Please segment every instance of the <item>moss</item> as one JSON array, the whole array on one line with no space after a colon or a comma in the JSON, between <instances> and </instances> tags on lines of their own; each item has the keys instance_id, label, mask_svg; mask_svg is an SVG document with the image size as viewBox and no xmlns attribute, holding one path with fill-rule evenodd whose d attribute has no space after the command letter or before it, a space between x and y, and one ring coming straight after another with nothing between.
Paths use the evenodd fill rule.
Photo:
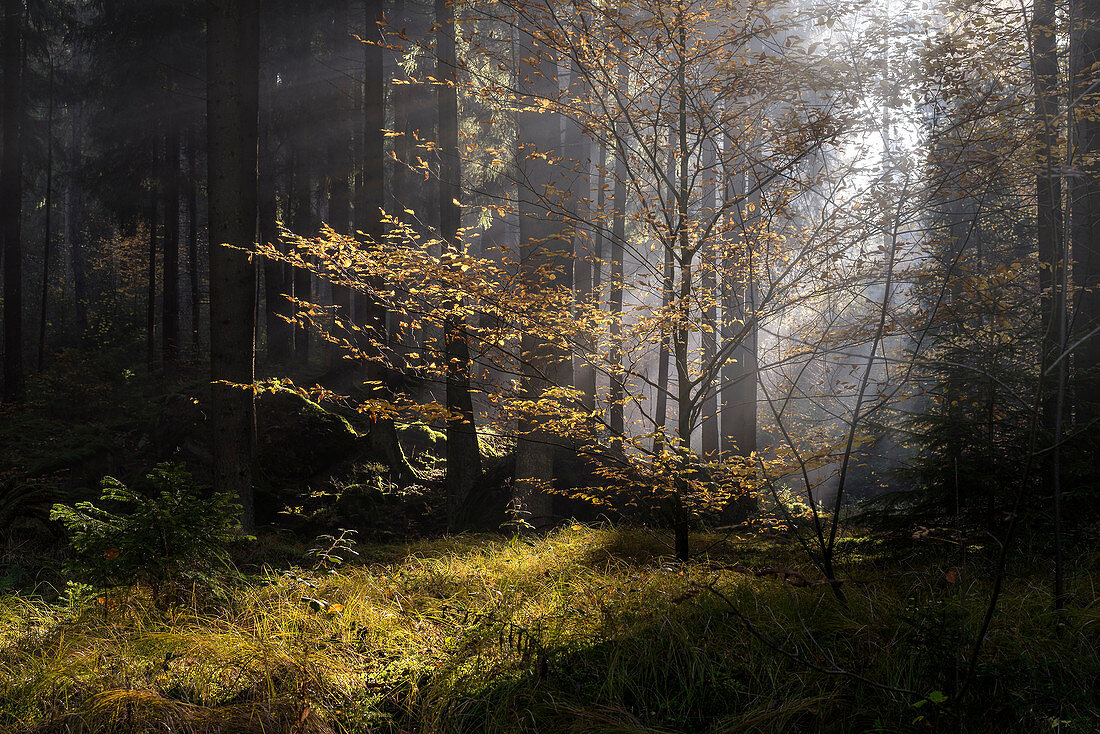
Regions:
<instances>
[{"instance_id":1,"label":"moss","mask_svg":"<svg viewBox=\"0 0 1100 734\"><path fill-rule=\"evenodd\" d=\"M303 480L311 478L341 460L347 458L355 449L360 436L345 418L326 410L318 404L289 389L279 387L262 391L258 394L256 407L260 464L269 476L290 480Z\"/></svg>"}]
</instances>

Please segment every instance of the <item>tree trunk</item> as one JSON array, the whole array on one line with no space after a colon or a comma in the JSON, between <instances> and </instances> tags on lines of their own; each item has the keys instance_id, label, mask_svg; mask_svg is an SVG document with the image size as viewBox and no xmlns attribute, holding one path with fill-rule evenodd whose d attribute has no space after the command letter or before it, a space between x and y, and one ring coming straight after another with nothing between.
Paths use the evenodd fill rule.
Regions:
<instances>
[{"instance_id":1,"label":"tree trunk","mask_svg":"<svg viewBox=\"0 0 1100 734\"><path fill-rule=\"evenodd\" d=\"M517 115L517 164L520 170L518 196L520 223L520 269L523 286L532 300L539 298L557 283L564 282L564 255L572 251L572 241L563 231L563 223L549 211L562 205L560 187L554 186L554 169L546 159L561 151L560 118L553 114L542 114L528 109ZM554 438L538 429L537 418L521 420L516 455L514 506L528 514L525 520L537 528L549 525L553 521L550 490L553 473ZM518 42L527 46L518 52L524 58L518 70L520 92L530 106L538 107L540 102L557 98L557 58L550 49L537 43L531 35L521 32ZM527 333L522 337L521 354L524 393L530 401L539 399L545 390L558 383L562 363L569 356L560 354L539 335ZM556 280L547 280L549 271L555 271Z\"/></svg>"},{"instance_id":2,"label":"tree trunk","mask_svg":"<svg viewBox=\"0 0 1100 734\"><path fill-rule=\"evenodd\" d=\"M209 225L210 229L211 349L213 478L215 490L236 494L243 505L242 522L247 531L254 527L255 515L251 477L254 448L254 308L255 271L245 251L254 247L257 215L257 177L259 32L258 28L259 0L207 0Z\"/></svg>"},{"instance_id":3,"label":"tree trunk","mask_svg":"<svg viewBox=\"0 0 1100 734\"><path fill-rule=\"evenodd\" d=\"M627 126L623 118L629 113L622 109L615 126L617 146L615 161L610 286L610 360L609 423L613 440L620 440L625 432L625 376L622 370L623 355L622 334L625 227L626 211L627 148L626 144ZM624 60L619 67L619 84L629 88L629 68Z\"/></svg>"},{"instance_id":4,"label":"tree trunk","mask_svg":"<svg viewBox=\"0 0 1100 734\"><path fill-rule=\"evenodd\" d=\"M47 148L44 234L43 241L43 266L40 311L37 368L38 372L43 371L47 331L48 298L49 278L52 250L53 170L54 66L51 58L49 66L49 80L47 124L46 128Z\"/></svg>"},{"instance_id":5,"label":"tree trunk","mask_svg":"<svg viewBox=\"0 0 1100 734\"><path fill-rule=\"evenodd\" d=\"M295 125L292 132L292 178L289 204L291 227L295 235L306 237L314 235L315 224L313 211L311 162L314 152L312 143L314 117L312 87L310 75L313 65L310 38L313 19L311 0L303 0L297 4L296 26L291 29L292 39L291 52L295 60L292 83L295 99ZM294 298L307 303L312 299L312 276L307 269L295 268L292 275ZM309 328L296 328L294 332L294 356L297 363L305 366L309 361L311 336Z\"/></svg>"},{"instance_id":6,"label":"tree trunk","mask_svg":"<svg viewBox=\"0 0 1100 734\"><path fill-rule=\"evenodd\" d=\"M1088 435L1095 435L1095 423L1100 416L1100 336L1089 334L1100 325L1100 182L1100 121L1095 116L1100 97L1095 87L1100 60L1100 3L1095 0L1073 0L1071 14L1070 69L1072 110L1069 118L1075 122L1070 166L1080 174L1069 179L1073 281L1079 299L1074 310L1076 315L1072 337L1074 341L1084 339L1075 351L1074 361L1079 373L1076 377L1076 419ZM1061 486L1055 474L1054 500L1056 569L1054 595L1054 607L1059 611L1065 606ZM1100 468L1100 446L1095 443L1091 447L1093 468ZM1058 370L1059 382L1064 386L1065 366L1060 362ZM1064 350L1066 340L1062 338L1059 345Z\"/></svg>"},{"instance_id":7,"label":"tree trunk","mask_svg":"<svg viewBox=\"0 0 1100 734\"><path fill-rule=\"evenodd\" d=\"M721 370L721 420L720 443L722 455L727 458L736 455L747 455L757 448L756 425L757 355L755 326L746 331L745 326L751 319L751 254L748 250L747 228L744 224L745 207L740 205L729 216L741 224L740 243L731 236L725 244L726 252L721 268L722 310L721 334L725 348L731 340L737 342ZM745 175L739 172L728 176L726 186L727 197L740 198L746 193Z\"/></svg>"},{"instance_id":8,"label":"tree trunk","mask_svg":"<svg viewBox=\"0 0 1100 734\"><path fill-rule=\"evenodd\" d=\"M83 129L83 103L77 99L72 109L69 168L70 172L67 183L65 237L69 250L73 275L74 308L77 324L77 332L82 343L87 338L88 328L87 307L88 303L87 280L87 270L82 230L83 210L83 192L75 173L80 170L82 163ZM73 66L76 71L82 70L78 49L74 54ZM83 5L78 3L78 9Z\"/></svg>"},{"instance_id":9,"label":"tree trunk","mask_svg":"<svg viewBox=\"0 0 1100 734\"><path fill-rule=\"evenodd\" d=\"M689 150L688 146L686 64L687 48L683 5L681 0L678 4L677 23L679 30L678 59L678 150L679 175L677 197L677 223L679 242L680 287L676 302L677 312L673 336L677 373L677 409L681 456L686 460L690 457L692 425L692 385L689 361L689 344L691 329L691 294L693 274L692 260L696 250L689 246ZM686 480L683 474L689 467L681 465L677 476L673 478L677 488L673 496L672 523L675 535L675 552L678 559L685 562L689 559L689 518L682 501L682 485Z\"/></svg>"},{"instance_id":10,"label":"tree trunk","mask_svg":"<svg viewBox=\"0 0 1100 734\"><path fill-rule=\"evenodd\" d=\"M1043 327L1043 365L1051 365L1060 357L1065 327L1065 253L1062 228L1062 187L1056 153L1058 134L1056 125L1059 114L1059 69L1055 4L1050 0L1035 0L1033 8L1033 71L1039 139L1036 188L1040 305ZM1062 409L1057 391L1047 389L1041 397L1042 424L1056 445L1061 439ZM1052 456L1043 472L1045 489L1054 496L1056 511L1060 510L1060 463ZM1055 585L1056 607L1061 603L1061 564L1057 562ZM1075 275L1085 276L1090 264L1075 267ZM1087 253L1074 252L1074 256L1087 262ZM1083 183L1075 187L1074 198L1080 196ZM1074 205L1079 217L1083 215L1081 207ZM1064 364L1059 361L1058 372L1064 370ZM1086 196L1081 203L1087 206Z\"/></svg>"},{"instance_id":11,"label":"tree trunk","mask_svg":"<svg viewBox=\"0 0 1100 734\"><path fill-rule=\"evenodd\" d=\"M658 372L654 421L655 425L655 435L653 445L653 452L655 456L664 448L666 436L670 373L669 364L672 336L667 317L663 316L662 320L661 337L658 353ZM666 244L664 251L664 258L662 288L662 314L667 315L673 299L674 280L675 276L673 250L671 244ZM669 128L669 151L667 175L668 183L667 200L669 204L677 200L676 187L671 183L677 180L676 167L676 157L672 152L677 146L678 134L675 128Z\"/></svg>"},{"instance_id":12,"label":"tree trunk","mask_svg":"<svg viewBox=\"0 0 1100 734\"><path fill-rule=\"evenodd\" d=\"M166 371L171 372L176 365L180 347L179 278L180 208L180 185L179 180L180 158L180 137L176 112L170 105L166 120L163 198L164 202L163 297L162 318L163 322L162 341L162 354ZM173 99L171 76L169 82L169 102Z\"/></svg>"},{"instance_id":13,"label":"tree trunk","mask_svg":"<svg viewBox=\"0 0 1100 734\"><path fill-rule=\"evenodd\" d=\"M691 295L693 275L692 260L695 254L689 240L689 160L690 150L688 146L686 66L687 45L683 6L681 0L678 4L677 23L679 30L678 56L679 60L677 81L678 89L678 151L677 230L679 241L680 284L676 302L677 311L673 335L674 351L676 363L678 397L677 402L678 432L682 447L685 451L690 449L692 428L692 386L689 356L691 325Z\"/></svg>"},{"instance_id":14,"label":"tree trunk","mask_svg":"<svg viewBox=\"0 0 1100 734\"><path fill-rule=\"evenodd\" d=\"M703 326L701 335L703 369L711 367L717 358L717 248L713 241L702 243L703 255L701 279L703 306ZM719 446L718 394L716 384L701 384L701 453L705 460L713 460L717 458ZM707 172L702 176L703 186L703 217L712 217L717 210L717 192L715 167L717 155L714 140L703 142L703 166Z\"/></svg>"},{"instance_id":15,"label":"tree trunk","mask_svg":"<svg viewBox=\"0 0 1100 734\"><path fill-rule=\"evenodd\" d=\"M447 369L446 395L448 416L446 430L446 484L448 511L448 527L452 532L466 529L473 518L472 512L482 509L480 499L472 496L481 474L480 453L470 390L470 358L464 317L456 316L445 319L444 329ZM458 234L461 224L461 210L458 202L461 195L461 161L458 145L458 105L454 5L446 0L435 0L437 31L437 64L436 79L454 81L456 86L442 85L437 87L440 157L439 197L440 203L440 233L446 247L454 254L460 253Z\"/></svg>"},{"instance_id":16,"label":"tree trunk","mask_svg":"<svg viewBox=\"0 0 1100 734\"><path fill-rule=\"evenodd\" d=\"M194 354L200 353L201 347L200 307L201 303L200 288L200 267L198 243L198 185L197 158L199 154L194 128L188 130L187 155L187 163L188 167L187 182L188 235L187 240L189 271L191 336L191 349Z\"/></svg>"},{"instance_id":17,"label":"tree trunk","mask_svg":"<svg viewBox=\"0 0 1100 734\"><path fill-rule=\"evenodd\" d=\"M383 18L383 4L381 0L366 0L364 7L365 39L373 42L363 44L364 71L362 132L363 146L361 199L356 202L356 216L358 227L370 241L379 241L384 234L382 212L385 205L384 194L384 164L385 94L383 48L379 33L379 23ZM388 340L387 315L384 307L366 294L358 293L354 305L356 322L380 344L386 344Z\"/></svg>"},{"instance_id":18,"label":"tree trunk","mask_svg":"<svg viewBox=\"0 0 1100 734\"><path fill-rule=\"evenodd\" d=\"M276 183L276 154L272 141L272 129L275 124L274 115L275 71L266 65L261 87L262 124L260 124L258 198L259 237L261 242L285 250L278 231L278 195ZM291 361L293 345L293 329L288 320L294 316L294 307L288 296L292 290L292 277L287 264L265 258L263 263L266 346L267 361L271 365L287 366Z\"/></svg>"},{"instance_id":19,"label":"tree trunk","mask_svg":"<svg viewBox=\"0 0 1100 734\"><path fill-rule=\"evenodd\" d=\"M151 371L155 364L156 352L155 347L157 274L156 269L157 249L158 205L156 181L148 194L146 213L148 245L146 308L146 354L147 366ZM158 157L155 144L150 166L150 170L156 170L156 162Z\"/></svg>"},{"instance_id":20,"label":"tree trunk","mask_svg":"<svg viewBox=\"0 0 1100 734\"><path fill-rule=\"evenodd\" d=\"M3 402L21 402L25 394L23 363L23 317L21 223L22 211L22 166L21 125L23 117L22 66L23 46L22 42L23 4L20 0L4 0L3 37L3 151L0 190L0 214L3 218L2 230L4 247L4 367Z\"/></svg>"},{"instance_id":21,"label":"tree trunk","mask_svg":"<svg viewBox=\"0 0 1100 734\"><path fill-rule=\"evenodd\" d=\"M598 190L593 198L592 181L596 181L596 186L602 186L603 146L597 142L591 142L588 152L589 161L585 165L589 172L583 186L589 201L588 221L592 222L591 230L592 244L589 252L575 246L575 264L574 273L577 297L584 305L586 310L594 308L599 302L598 275L602 246L602 198ZM598 334L594 327L582 340L583 353L579 357L575 370L576 386L581 395L582 407L589 412L596 409L596 393ZM592 201L598 202L593 212ZM595 175L592 174L592 167L596 167Z\"/></svg>"},{"instance_id":22,"label":"tree trunk","mask_svg":"<svg viewBox=\"0 0 1100 734\"><path fill-rule=\"evenodd\" d=\"M348 64L352 50L348 41L352 40L349 18L348 0L337 0L333 6L328 69L332 77L329 111L331 127L328 149L328 225L340 234L351 235L351 178L354 159L352 120L353 91L352 70ZM352 293L348 287L333 283L332 292L335 311L340 322L352 318ZM340 363L343 351L338 345L328 344L330 365L335 369ZM334 335L349 338L351 333L340 333L340 328L333 324Z\"/></svg>"}]
</instances>

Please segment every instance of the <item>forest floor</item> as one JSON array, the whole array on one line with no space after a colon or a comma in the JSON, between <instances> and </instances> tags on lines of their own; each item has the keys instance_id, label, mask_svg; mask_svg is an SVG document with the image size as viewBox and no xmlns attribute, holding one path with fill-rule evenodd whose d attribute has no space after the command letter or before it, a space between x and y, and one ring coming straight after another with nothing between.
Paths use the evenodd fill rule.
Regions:
<instances>
[{"instance_id":1,"label":"forest floor","mask_svg":"<svg viewBox=\"0 0 1100 734\"><path fill-rule=\"evenodd\" d=\"M333 568L278 535L262 536L239 562L234 579L214 588L193 587L167 603L155 604L142 586L105 593L74 587L51 601L23 591L0 596L0 732L701 732L1100 731L1100 556L1072 569L1071 603L1060 630L1050 609L1049 567L1010 563L1005 590L964 700L956 697L990 593L993 560L989 550L916 540L907 544L849 537L841 541L845 607L788 539L693 535L697 558L687 565L672 562L665 535L645 530L573 524L542 536L467 535L392 545L359 544L357 557Z\"/></svg>"}]
</instances>

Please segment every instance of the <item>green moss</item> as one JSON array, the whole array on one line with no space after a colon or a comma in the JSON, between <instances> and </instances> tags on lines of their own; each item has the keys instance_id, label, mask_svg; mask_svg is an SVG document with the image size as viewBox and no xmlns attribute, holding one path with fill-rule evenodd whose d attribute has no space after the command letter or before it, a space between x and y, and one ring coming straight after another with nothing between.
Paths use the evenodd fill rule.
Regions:
<instances>
[{"instance_id":1,"label":"green moss","mask_svg":"<svg viewBox=\"0 0 1100 734\"><path fill-rule=\"evenodd\" d=\"M278 387L259 392L257 400L257 422L259 438L260 464L270 476L286 479L307 479L330 467L333 463L350 457L360 436L344 417L326 410L318 404L290 389Z\"/></svg>"}]
</instances>

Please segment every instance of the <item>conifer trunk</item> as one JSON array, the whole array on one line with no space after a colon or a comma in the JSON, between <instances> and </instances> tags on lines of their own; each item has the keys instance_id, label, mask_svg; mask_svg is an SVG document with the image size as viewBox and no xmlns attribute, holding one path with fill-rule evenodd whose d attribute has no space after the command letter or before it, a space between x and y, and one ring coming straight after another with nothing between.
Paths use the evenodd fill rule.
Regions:
<instances>
[{"instance_id":1,"label":"conifer trunk","mask_svg":"<svg viewBox=\"0 0 1100 734\"><path fill-rule=\"evenodd\" d=\"M47 335L49 281L52 252L53 174L53 159L54 77L54 66L51 58L49 68L47 124L46 128L47 148L46 175L46 186L44 207L43 266L40 309L37 362L37 369L40 373L44 367L44 358Z\"/></svg>"},{"instance_id":2,"label":"conifer trunk","mask_svg":"<svg viewBox=\"0 0 1100 734\"><path fill-rule=\"evenodd\" d=\"M452 531L462 530L471 523L470 512L480 504L472 495L481 473L480 453L470 390L470 357L464 318L452 316L445 320L444 339L447 363L446 372L446 396L448 415L446 427L446 483L448 514L448 528ZM451 254L459 254L458 238L461 225L461 160L458 148L458 103L456 86L442 85L436 88L439 119L440 157L439 195L440 205L440 233ZM439 29L437 33L437 63L436 78L457 83L454 6L446 0L435 0L436 19Z\"/></svg>"},{"instance_id":3,"label":"conifer trunk","mask_svg":"<svg viewBox=\"0 0 1100 734\"><path fill-rule=\"evenodd\" d=\"M199 218L198 207L198 146L194 128L189 128L187 135L187 194L188 228L187 243L189 270L190 311L191 331L191 350L193 354L199 354L201 349L201 326L200 261L198 243L198 222Z\"/></svg>"},{"instance_id":4,"label":"conifer trunk","mask_svg":"<svg viewBox=\"0 0 1100 734\"><path fill-rule=\"evenodd\" d=\"M363 149L361 198L356 208L363 211L357 215L359 227L370 241L378 241L384 235L382 213L385 204L384 193L384 165L385 93L383 47L380 40L379 23L383 18L383 3L379 0L366 0L364 8L365 40L372 41L363 45L364 76L362 129ZM366 294L357 294L355 306L355 319L360 326L366 328L381 345L388 342L387 314L385 308Z\"/></svg>"},{"instance_id":5,"label":"conifer trunk","mask_svg":"<svg viewBox=\"0 0 1100 734\"><path fill-rule=\"evenodd\" d=\"M255 526L255 512L251 480L254 449L254 315L255 270L246 252L254 247L257 216L257 142L259 42L258 24L259 0L207 0L209 225L210 231L212 424L214 490L236 494L243 505L242 523L247 531Z\"/></svg>"},{"instance_id":6,"label":"conifer trunk","mask_svg":"<svg viewBox=\"0 0 1100 734\"><path fill-rule=\"evenodd\" d=\"M3 156L0 165L0 215L3 219L2 229L4 249L4 363L3 402L22 402L25 393L23 365L23 305L21 224L22 220L22 155L21 126L23 115L22 65L23 51L23 3L19 0L5 0L3 7L3 93L4 104L3 127Z\"/></svg>"},{"instance_id":7,"label":"conifer trunk","mask_svg":"<svg viewBox=\"0 0 1100 734\"><path fill-rule=\"evenodd\" d=\"M520 223L520 272L523 286L532 300L566 282L564 274L566 255L572 253L572 243L559 216L550 211L563 205L560 186L555 184L553 167L546 159L561 153L561 120L556 114L538 112L544 100L556 100L558 93L556 53L522 30L518 41L525 46L517 51L527 60L520 63L518 86L527 109L517 114L517 165L521 172L518 192ZM554 439L539 428L537 419L521 420L517 445L515 476L515 504L528 514L525 519L535 527L545 527L553 521L550 488L553 476ZM523 390L528 399L537 401L548 388L559 383L563 364L570 356L561 354L540 335L528 333L522 337L520 370L523 376ZM552 270L556 278L547 278Z\"/></svg>"},{"instance_id":8,"label":"conifer trunk","mask_svg":"<svg viewBox=\"0 0 1100 734\"><path fill-rule=\"evenodd\" d=\"M170 108L166 120L163 199L164 203L164 216L162 338L162 356L166 370L171 371L176 364L180 346L179 279L180 209L179 169L180 165L180 136L175 111ZM169 85L169 100L173 99L171 79Z\"/></svg>"}]
</instances>

